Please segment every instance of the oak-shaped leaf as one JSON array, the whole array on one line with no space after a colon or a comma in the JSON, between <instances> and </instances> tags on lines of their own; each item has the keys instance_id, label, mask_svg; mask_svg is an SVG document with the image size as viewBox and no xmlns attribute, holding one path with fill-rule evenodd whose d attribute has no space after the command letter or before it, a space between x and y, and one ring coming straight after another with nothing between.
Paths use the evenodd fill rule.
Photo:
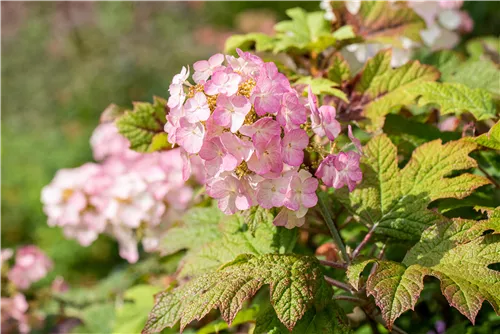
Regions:
<instances>
[{"instance_id":1,"label":"oak-shaped leaf","mask_svg":"<svg viewBox=\"0 0 500 334\"><path fill-rule=\"evenodd\" d=\"M498 121L488 132L479 136L472 138L467 138L482 146L492 149L496 150L500 150L500 121Z\"/></svg>"},{"instance_id":2,"label":"oak-shaped leaf","mask_svg":"<svg viewBox=\"0 0 500 334\"><path fill-rule=\"evenodd\" d=\"M392 69L391 64L392 50L388 49L380 52L366 63L361 73L360 77L355 79L355 86L350 98L351 102L358 103L363 110L364 115L368 120L367 129L373 131L381 128L384 123L385 116L391 112L391 109L400 107L407 104L413 103L418 94L417 92L413 92L412 89L426 82L432 82L438 79L440 74L438 70L431 66L422 64L418 61L411 61L398 68Z\"/></svg>"},{"instance_id":3,"label":"oak-shaped leaf","mask_svg":"<svg viewBox=\"0 0 500 334\"><path fill-rule=\"evenodd\" d=\"M498 112L492 97L490 93L484 89L478 88L474 89L460 83L448 83L426 82L406 90L407 96L413 96L418 98L418 104L422 106L428 104L435 104L439 105L439 110L442 115L451 113L459 115L463 112L469 112L478 120L483 120L497 117Z\"/></svg>"},{"instance_id":4,"label":"oak-shaped leaf","mask_svg":"<svg viewBox=\"0 0 500 334\"><path fill-rule=\"evenodd\" d=\"M251 298L263 285L270 285L270 300L279 320L291 331L295 325L312 306L321 311L329 302L333 293L323 277L323 271L319 262L315 257L294 255L275 255L271 254L259 256L242 254L232 261L220 267L217 271L200 276L177 288L158 294L143 333L151 333L158 332L167 327L173 327L179 320L181 330L192 321L201 319L214 308L218 308L224 320L230 324L247 299Z\"/></svg>"},{"instance_id":5,"label":"oak-shaped leaf","mask_svg":"<svg viewBox=\"0 0 500 334\"><path fill-rule=\"evenodd\" d=\"M400 41L400 37L406 37L415 41L420 41L421 38L419 33L425 26L424 22L406 3L400 2L396 3L380 1L362 1L358 13L352 14L346 10L341 10L341 15L342 23L353 26L355 32L362 37L368 42L393 43L397 45Z\"/></svg>"},{"instance_id":6,"label":"oak-shaped leaf","mask_svg":"<svg viewBox=\"0 0 500 334\"><path fill-rule=\"evenodd\" d=\"M233 215L228 216L223 214L216 206L200 208L195 207L187 211L180 221L170 228L162 240L160 248L162 255L167 255L183 250L187 250L186 254L179 264L178 273L179 277L195 276L201 273L214 270L223 264L230 261L241 254L261 255L271 253L285 254L291 252L296 242L297 236L297 230L274 226L272 222L275 216L267 209L257 208Z\"/></svg>"},{"instance_id":7,"label":"oak-shaped leaf","mask_svg":"<svg viewBox=\"0 0 500 334\"><path fill-rule=\"evenodd\" d=\"M170 146L167 139L167 135L164 131L164 125L166 122L166 101L161 98L155 97L153 104L145 102L135 102L133 110L127 112L116 121L119 132L129 140L131 149L140 152L151 152L166 149Z\"/></svg>"},{"instance_id":8,"label":"oak-shaped leaf","mask_svg":"<svg viewBox=\"0 0 500 334\"><path fill-rule=\"evenodd\" d=\"M280 322L273 308L269 305L261 310L257 316L255 329L252 334L340 334L348 334L353 332L348 324L348 321L342 309L332 300L328 305L321 310L313 308L309 309L297 323L291 332Z\"/></svg>"},{"instance_id":9,"label":"oak-shaped leaf","mask_svg":"<svg viewBox=\"0 0 500 334\"><path fill-rule=\"evenodd\" d=\"M363 181L352 193L343 188L334 192L334 196L344 205L355 218L368 227L376 226L375 230L376 234L406 242L418 241L422 232L430 226L446 221L445 217L434 211L426 209L430 202L442 198L463 198L469 195L477 188L490 182L484 177L467 173L456 176L450 176L453 172L476 167L478 163L467 154L476 149L476 144L465 140L451 141L443 145L440 140L431 141L420 146L414 150L410 160L403 169L398 168L397 148L386 135L380 135L371 139L364 148L364 155L361 160L363 172Z\"/></svg>"},{"instance_id":10,"label":"oak-shaped leaf","mask_svg":"<svg viewBox=\"0 0 500 334\"><path fill-rule=\"evenodd\" d=\"M493 217L484 221L478 221L458 219L448 220L430 227L423 233L419 242L410 249L401 263L371 259L351 265L348 269L347 275L350 282L354 287L360 288L360 274L368 263L377 261L376 268L369 276L366 282L366 290L369 295L373 295L377 304L382 311L382 315L390 327L403 312L414 308L424 285L423 280L425 276L433 276L441 280L441 291L449 303L474 323L475 318L485 300L491 304L497 314L500 314L500 272L488 268L490 264L500 263L500 218Z\"/></svg>"}]
</instances>

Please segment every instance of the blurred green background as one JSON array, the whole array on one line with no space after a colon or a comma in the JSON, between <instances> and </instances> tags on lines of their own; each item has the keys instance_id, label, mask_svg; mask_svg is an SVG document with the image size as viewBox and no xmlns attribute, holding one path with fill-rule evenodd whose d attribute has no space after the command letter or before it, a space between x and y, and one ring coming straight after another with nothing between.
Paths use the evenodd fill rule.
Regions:
<instances>
[{"instance_id":1,"label":"blurred green background","mask_svg":"<svg viewBox=\"0 0 500 334\"><path fill-rule=\"evenodd\" d=\"M118 256L116 244L103 236L89 248L80 247L76 242L64 239L59 228L48 228L39 199L41 188L48 184L58 169L76 167L92 159L88 141L92 131L98 123L100 112L111 103L127 105L136 100L151 101L153 95L166 97L169 80L183 66L222 50L224 41L231 33L257 31L271 33L274 23L285 18L285 9L298 6L311 10L319 10L319 2L245 2L44 2L2 2L2 211L2 249L35 242L54 259L56 267L51 276L62 275L71 283L90 284L108 273L111 267L124 262ZM476 24L474 32L466 38L481 34L500 34L500 26L496 2L475 2L465 4Z\"/></svg>"}]
</instances>

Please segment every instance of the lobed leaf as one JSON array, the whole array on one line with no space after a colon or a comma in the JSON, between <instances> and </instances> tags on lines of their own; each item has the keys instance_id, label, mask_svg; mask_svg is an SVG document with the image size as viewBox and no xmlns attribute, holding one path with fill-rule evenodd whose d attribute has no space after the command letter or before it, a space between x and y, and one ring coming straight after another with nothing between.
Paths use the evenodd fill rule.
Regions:
<instances>
[{"instance_id":1,"label":"lobed leaf","mask_svg":"<svg viewBox=\"0 0 500 334\"><path fill-rule=\"evenodd\" d=\"M220 236L189 252L182 261L179 266L179 277L195 276L204 272L211 271L242 254L262 255L272 253L278 253L282 254L291 252L295 244L297 237L297 233L296 229L291 230L281 227L277 227L272 224L274 216L265 210L266 213L261 212L259 219L264 219L256 223L254 232L246 225L243 218L239 215L227 216L222 217L220 229L221 230Z\"/></svg>"},{"instance_id":2,"label":"lobed leaf","mask_svg":"<svg viewBox=\"0 0 500 334\"><path fill-rule=\"evenodd\" d=\"M368 226L376 226L375 233L386 237L408 241L417 241L424 230L430 226L447 221L445 217L436 212L427 209L428 204L434 200L442 198L463 198L472 193L474 189L489 183L487 179L477 175L467 174L452 177L448 176L455 171L476 167L477 163L467 155L476 148L475 144L464 140L452 141L443 145L439 139L419 146L413 153L409 162L401 171L398 166L396 146L384 135L373 137L364 148L365 155L362 159L363 181L351 194L345 189L338 190L333 194L358 220Z\"/></svg>"},{"instance_id":3,"label":"lobed leaf","mask_svg":"<svg viewBox=\"0 0 500 334\"><path fill-rule=\"evenodd\" d=\"M332 300L325 308L319 311L313 308L307 311L301 319L297 323L291 332L280 322L274 310L271 306L264 308L259 312L253 334L290 334L344 334L353 333L348 324L348 322L342 309L337 306Z\"/></svg>"},{"instance_id":4,"label":"lobed leaf","mask_svg":"<svg viewBox=\"0 0 500 334\"><path fill-rule=\"evenodd\" d=\"M423 287L423 278L428 275L438 278L441 282L441 289L448 302L473 322L484 300L488 301L499 315L500 311L500 272L490 269L489 265L500 262L500 218L493 216L489 219L481 222L460 219L448 220L430 227L423 233L419 241L406 255L402 263L398 263L390 261L377 261L376 269L368 278L366 286L369 295L373 295L377 304L382 309L382 315L390 327L403 312L414 308ZM363 269L368 263L376 261L374 259L355 264L348 269L348 278L352 285L359 288L359 276ZM485 234L486 231L493 231L493 234Z\"/></svg>"},{"instance_id":5,"label":"lobed leaf","mask_svg":"<svg viewBox=\"0 0 500 334\"><path fill-rule=\"evenodd\" d=\"M167 327L171 327L180 321L181 331L189 322L203 318L212 308L218 308L224 320L230 324L243 305L244 301L250 298L264 285L269 284L271 302L279 320L290 330L294 327L298 320L313 306L319 310L323 309L328 303L332 295L332 291L323 278L323 272L318 260L314 257L293 255L270 255L255 256L246 254L239 256L231 262L224 265L215 272L200 276L173 290L168 290L158 295L143 332L148 333L158 332Z\"/></svg>"},{"instance_id":6,"label":"lobed leaf","mask_svg":"<svg viewBox=\"0 0 500 334\"><path fill-rule=\"evenodd\" d=\"M490 129L488 133L483 134L474 138L469 139L480 145L489 148L496 150L500 150L500 121L499 121Z\"/></svg>"},{"instance_id":7,"label":"lobed leaf","mask_svg":"<svg viewBox=\"0 0 500 334\"><path fill-rule=\"evenodd\" d=\"M440 105L440 114L448 114L452 113L459 114L463 112L469 112L478 120L483 120L493 118L497 115L496 107L490 93L482 89L472 89L460 83L443 83L427 82L414 87L409 90L410 95L416 97L420 96L417 103L422 106L430 103Z\"/></svg>"},{"instance_id":8,"label":"lobed leaf","mask_svg":"<svg viewBox=\"0 0 500 334\"><path fill-rule=\"evenodd\" d=\"M419 31L425 28L425 23L406 3L394 3L378 1L363 1L357 14L353 15L347 11L343 11L343 21L347 24L352 25L356 33L364 38L367 42L395 43L399 43L400 37L404 36L416 41L420 41Z\"/></svg>"},{"instance_id":9,"label":"lobed leaf","mask_svg":"<svg viewBox=\"0 0 500 334\"><path fill-rule=\"evenodd\" d=\"M411 61L396 69L392 69L390 65L392 54L391 49L380 52L366 63L362 71L361 76L354 89L354 95L361 95L360 99L366 104L364 108L364 114L370 122L368 129L373 131L379 129L383 126L385 116L391 112L391 108L408 104L413 102L418 95L413 88L418 87L424 83L437 80L440 74L434 67L427 65L423 65L417 61Z\"/></svg>"},{"instance_id":10,"label":"lobed leaf","mask_svg":"<svg viewBox=\"0 0 500 334\"><path fill-rule=\"evenodd\" d=\"M125 113L124 115L117 119L116 124L120 133L128 139L130 143L130 148L139 152L153 152L171 147L167 140L167 135L164 131L164 125L166 122L166 101L155 96L153 104L142 102L135 102L133 110Z\"/></svg>"}]
</instances>

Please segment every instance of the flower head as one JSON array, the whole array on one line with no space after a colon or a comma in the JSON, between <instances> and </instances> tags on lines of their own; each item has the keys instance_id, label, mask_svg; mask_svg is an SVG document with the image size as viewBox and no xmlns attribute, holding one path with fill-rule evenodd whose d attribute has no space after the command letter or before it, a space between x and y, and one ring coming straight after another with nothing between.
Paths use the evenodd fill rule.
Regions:
<instances>
[{"instance_id":1,"label":"flower head","mask_svg":"<svg viewBox=\"0 0 500 334\"><path fill-rule=\"evenodd\" d=\"M274 63L267 63L255 55L237 49L238 57L226 56L224 64L220 55L215 55L208 60L195 63L194 84L186 82L182 90L187 100L168 112L165 129L172 144L178 144L187 156L200 158L204 166L207 194L218 201L219 207L225 214L232 214L256 205L266 208L283 208L274 223L290 227L304 224L306 211L317 203L316 192L318 180L303 168L315 168L311 165L306 166L305 152L312 147L311 138L318 143L333 140L339 135L341 129L333 106L317 106L317 98L310 93L308 104L290 84L286 76L279 72ZM188 113L195 109L203 112L201 117L187 118Z\"/></svg>"},{"instance_id":2,"label":"flower head","mask_svg":"<svg viewBox=\"0 0 500 334\"><path fill-rule=\"evenodd\" d=\"M336 155L328 155L321 163L315 175L323 181L327 186L331 186L337 189L341 188L347 184L349 191L353 191L356 186L362 179L362 172L359 165L360 157L358 153L351 151L347 152L341 152Z\"/></svg>"},{"instance_id":3,"label":"flower head","mask_svg":"<svg viewBox=\"0 0 500 334\"><path fill-rule=\"evenodd\" d=\"M18 249L16 253L15 264L9 272L7 277L20 289L25 289L29 288L31 284L38 281L46 276L49 271L53 269L53 263L40 249L33 245L29 245Z\"/></svg>"}]
</instances>

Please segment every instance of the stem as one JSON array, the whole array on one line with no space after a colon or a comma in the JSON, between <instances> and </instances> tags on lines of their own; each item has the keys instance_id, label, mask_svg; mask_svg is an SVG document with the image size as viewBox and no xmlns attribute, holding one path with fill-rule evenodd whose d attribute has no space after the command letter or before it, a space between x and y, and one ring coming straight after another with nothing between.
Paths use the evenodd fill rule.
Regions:
<instances>
[{"instance_id":1,"label":"stem","mask_svg":"<svg viewBox=\"0 0 500 334\"><path fill-rule=\"evenodd\" d=\"M362 241L356 248L353 252L351 256L351 257L353 260L358 256L361 251L366 245L374 234L374 231L378 225L378 223L377 223L373 225L373 226L368 233L367 233Z\"/></svg>"},{"instance_id":2,"label":"stem","mask_svg":"<svg viewBox=\"0 0 500 334\"><path fill-rule=\"evenodd\" d=\"M490 175L487 172L484 168L478 165L478 169L494 184L496 188L500 188L500 184Z\"/></svg>"},{"instance_id":3,"label":"stem","mask_svg":"<svg viewBox=\"0 0 500 334\"><path fill-rule=\"evenodd\" d=\"M366 303L366 300L361 299L361 298L349 296L342 295L332 296L333 301L334 300L343 300L353 302L353 303L364 304Z\"/></svg>"},{"instance_id":4,"label":"stem","mask_svg":"<svg viewBox=\"0 0 500 334\"><path fill-rule=\"evenodd\" d=\"M343 242L339 233L332 219L329 211L327 207L323 198L326 194L322 192L318 192L318 199L320 206L321 211L327 225L332 235L334 243L335 243L341 252L343 258L347 265L350 265L350 260Z\"/></svg>"},{"instance_id":5,"label":"stem","mask_svg":"<svg viewBox=\"0 0 500 334\"><path fill-rule=\"evenodd\" d=\"M342 263L332 262L334 261L323 260L319 260L319 261L322 265L338 269L346 270L347 269L347 265Z\"/></svg>"},{"instance_id":6,"label":"stem","mask_svg":"<svg viewBox=\"0 0 500 334\"><path fill-rule=\"evenodd\" d=\"M331 285L349 292L353 291L351 286L347 284L336 280L325 275L324 277L325 281Z\"/></svg>"}]
</instances>

